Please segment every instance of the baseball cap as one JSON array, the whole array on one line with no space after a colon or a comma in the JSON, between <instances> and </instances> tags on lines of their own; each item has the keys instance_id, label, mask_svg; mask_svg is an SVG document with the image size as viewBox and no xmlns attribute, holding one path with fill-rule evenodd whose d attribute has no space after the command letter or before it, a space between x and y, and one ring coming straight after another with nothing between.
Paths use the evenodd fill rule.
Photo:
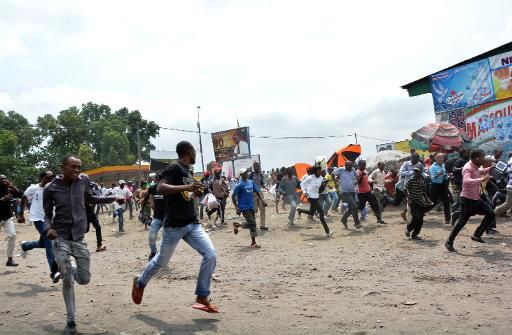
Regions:
<instances>
[{"instance_id":1,"label":"baseball cap","mask_svg":"<svg viewBox=\"0 0 512 335\"><path fill-rule=\"evenodd\" d=\"M119 180L118 184L121 185L122 184L126 184L125 180Z\"/></svg>"},{"instance_id":2,"label":"baseball cap","mask_svg":"<svg viewBox=\"0 0 512 335\"><path fill-rule=\"evenodd\" d=\"M421 164L417 163L419 164L414 165L413 170L417 171L421 171L422 169L422 168Z\"/></svg>"},{"instance_id":3,"label":"baseball cap","mask_svg":"<svg viewBox=\"0 0 512 335\"><path fill-rule=\"evenodd\" d=\"M247 172L248 170L245 168L241 168L239 171L240 174L243 174Z\"/></svg>"}]
</instances>

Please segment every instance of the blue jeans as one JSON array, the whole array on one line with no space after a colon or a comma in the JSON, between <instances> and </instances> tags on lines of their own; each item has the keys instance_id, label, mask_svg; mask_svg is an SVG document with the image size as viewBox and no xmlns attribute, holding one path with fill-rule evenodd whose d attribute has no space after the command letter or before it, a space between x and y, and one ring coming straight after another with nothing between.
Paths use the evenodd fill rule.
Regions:
<instances>
[{"instance_id":1,"label":"blue jeans","mask_svg":"<svg viewBox=\"0 0 512 335\"><path fill-rule=\"evenodd\" d=\"M217 254L215 250L208 234L203 229L200 224L192 223L182 227L164 227L160 249L158 253L148 264L143 272L139 277L137 283L137 287L145 287L154 275L163 267L167 265L181 238L194 249L203 257L200 268L196 289L196 295L200 297L208 297L210 293L210 287L211 281L216 265Z\"/></svg>"},{"instance_id":2,"label":"blue jeans","mask_svg":"<svg viewBox=\"0 0 512 335\"><path fill-rule=\"evenodd\" d=\"M329 194L320 194L321 205L325 215L326 214L327 214L332 205Z\"/></svg>"},{"instance_id":3,"label":"blue jeans","mask_svg":"<svg viewBox=\"0 0 512 335\"><path fill-rule=\"evenodd\" d=\"M286 195L287 198L290 205L290 209L288 217L288 222L289 224L293 224L295 220L295 215L299 200L296 194L292 195Z\"/></svg>"},{"instance_id":4,"label":"blue jeans","mask_svg":"<svg viewBox=\"0 0 512 335\"><path fill-rule=\"evenodd\" d=\"M151 224L148 236L148 240L151 254L156 255L157 252L156 241L158 233L162 225L162 221L160 219L154 218L153 217Z\"/></svg>"},{"instance_id":5,"label":"blue jeans","mask_svg":"<svg viewBox=\"0 0 512 335\"><path fill-rule=\"evenodd\" d=\"M54 261L54 256L52 248L52 242L48 239L46 234L44 230L44 221L34 221L34 225L40 235L39 240L27 241L21 245L24 251L28 251L37 248L45 248L47 260L51 271Z\"/></svg>"},{"instance_id":6,"label":"blue jeans","mask_svg":"<svg viewBox=\"0 0 512 335\"><path fill-rule=\"evenodd\" d=\"M118 216L119 228L120 231L124 230L123 226L124 224L124 219L123 215L124 211L123 208L118 208L116 211L116 215Z\"/></svg>"},{"instance_id":7,"label":"blue jeans","mask_svg":"<svg viewBox=\"0 0 512 335\"><path fill-rule=\"evenodd\" d=\"M337 192L329 192L329 196L332 204L331 209L334 210L338 207L339 203L339 198Z\"/></svg>"}]
</instances>

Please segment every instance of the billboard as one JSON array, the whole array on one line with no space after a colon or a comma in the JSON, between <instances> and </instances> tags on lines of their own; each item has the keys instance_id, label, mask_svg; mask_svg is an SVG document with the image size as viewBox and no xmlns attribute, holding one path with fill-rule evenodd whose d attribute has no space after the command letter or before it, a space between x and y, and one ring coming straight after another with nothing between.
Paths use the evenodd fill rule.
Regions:
<instances>
[{"instance_id":1,"label":"billboard","mask_svg":"<svg viewBox=\"0 0 512 335\"><path fill-rule=\"evenodd\" d=\"M430 76L430 81L434 103L434 108L436 113L471 107L495 100L493 81L491 77L490 67L488 58L434 74Z\"/></svg>"},{"instance_id":2,"label":"billboard","mask_svg":"<svg viewBox=\"0 0 512 335\"><path fill-rule=\"evenodd\" d=\"M260 157L259 153L258 155L254 155L250 158L239 159L232 161L227 161L223 162L222 169L224 175L229 178L234 178L234 177L238 178L240 173L239 172L242 167L247 169L252 168L254 163L257 162L261 164Z\"/></svg>"},{"instance_id":3,"label":"billboard","mask_svg":"<svg viewBox=\"0 0 512 335\"><path fill-rule=\"evenodd\" d=\"M214 149L215 161L220 162L229 161L238 159L251 158L250 144L249 127L243 127L212 133L212 140Z\"/></svg>"},{"instance_id":4,"label":"billboard","mask_svg":"<svg viewBox=\"0 0 512 335\"><path fill-rule=\"evenodd\" d=\"M496 100L506 99L512 97L512 52L508 52L496 56L490 57L489 60L493 84Z\"/></svg>"}]
</instances>

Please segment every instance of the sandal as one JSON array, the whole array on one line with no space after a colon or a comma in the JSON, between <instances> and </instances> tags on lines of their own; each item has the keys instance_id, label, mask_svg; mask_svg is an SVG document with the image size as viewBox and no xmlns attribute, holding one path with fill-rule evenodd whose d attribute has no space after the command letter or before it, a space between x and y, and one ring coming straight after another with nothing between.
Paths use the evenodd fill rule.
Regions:
<instances>
[{"instance_id":1,"label":"sandal","mask_svg":"<svg viewBox=\"0 0 512 335\"><path fill-rule=\"evenodd\" d=\"M96 250L96 252L99 252L106 251L106 246L102 245L100 246L98 246Z\"/></svg>"}]
</instances>

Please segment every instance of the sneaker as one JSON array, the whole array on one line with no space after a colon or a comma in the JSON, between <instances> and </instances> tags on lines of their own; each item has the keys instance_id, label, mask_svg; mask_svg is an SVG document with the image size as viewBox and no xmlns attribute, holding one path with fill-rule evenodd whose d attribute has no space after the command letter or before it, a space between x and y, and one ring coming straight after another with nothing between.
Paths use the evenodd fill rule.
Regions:
<instances>
[{"instance_id":1,"label":"sneaker","mask_svg":"<svg viewBox=\"0 0 512 335\"><path fill-rule=\"evenodd\" d=\"M23 244L27 242L28 241L21 241L20 244L21 252L20 254L23 259L27 259L26 258L28 254L28 252L23 248Z\"/></svg>"},{"instance_id":2,"label":"sneaker","mask_svg":"<svg viewBox=\"0 0 512 335\"><path fill-rule=\"evenodd\" d=\"M343 219L342 217L341 222L345 228L346 229L348 229L347 220L348 219Z\"/></svg>"},{"instance_id":3,"label":"sneaker","mask_svg":"<svg viewBox=\"0 0 512 335\"><path fill-rule=\"evenodd\" d=\"M132 301L136 304L141 304L141 303L143 296L144 291L144 287L138 287L138 286L137 282L139 277L137 276L135 277L134 277L132 285Z\"/></svg>"},{"instance_id":4,"label":"sneaker","mask_svg":"<svg viewBox=\"0 0 512 335\"><path fill-rule=\"evenodd\" d=\"M16 267L18 266L17 262L16 264L12 258L9 258L7 262L6 261L6 266L12 267Z\"/></svg>"},{"instance_id":5,"label":"sneaker","mask_svg":"<svg viewBox=\"0 0 512 335\"><path fill-rule=\"evenodd\" d=\"M326 233L326 238L332 238L334 233L334 231L330 231L327 235Z\"/></svg>"},{"instance_id":6,"label":"sneaker","mask_svg":"<svg viewBox=\"0 0 512 335\"><path fill-rule=\"evenodd\" d=\"M268 231L269 229L266 227L260 227L260 230Z\"/></svg>"},{"instance_id":7,"label":"sneaker","mask_svg":"<svg viewBox=\"0 0 512 335\"><path fill-rule=\"evenodd\" d=\"M76 323L73 321L68 321L65 328L64 333L67 334L76 334L77 332L76 327Z\"/></svg>"},{"instance_id":8,"label":"sneaker","mask_svg":"<svg viewBox=\"0 0 512 335\"><path fill-rule=\"evenodd\" d=\"M124 229L120 229L119 232L121 233L125 233Z\"/></svg>"},{"instance_id":9,"label":"sneaker","mask_svg":"<svg viewBox=\"0 0 512 335\"><path fill-rule=\"evenodd\" d=\"M61 276L60 272L55 272L57 273L52 273L51 276L52 281L54 284L58 283L61 277Z\"/></svg>"},{"instance_id":10,"label":"sneaker","mask_svg":"<svg viewBox=\"0 0 512 335\"><path fill-rule=\"evenodd\" d=\"M405 231L405 236L408 238L410 238L411 233L409 231L406 226Z\"/></svg>"},{"instance_id":11,"label":"sneaker","mask_svg":"<svg viewBox=\"0 0 512 335\"><path fill-rule=\"evenodd\" d=\"M481 243L485 243L487 242L480 237L474 236L473 237L472 235L471 240Z\"/></svg>"},{"instance_id":12,"label":"sneaker","mask_svg":"<svg viewBox=\"0 0 512 335\"><path fill-rule=\"evenodd\" d=\"M377 222L379 224L385 225L387 223L382 220L383 219L378 219Z\"/></svg>"},{"instance_id":13,"label":"sneaker","mask_svg":"<svg viewBox=\"0 0 512 335\"><path fill-rule=\"evenodd\" d=\"M423 240L420 236L414 235L416 236L411 236L411 240L419 240L417 241L422 240Z\"/></svg>"},{"instance_id":14,"label":"sneaker","mask_svg":"<svg viewBox=\"0 0 512 335\"><path fill-rule=\"evenodd\" d=\"M361 223L357 223L356 225L355 223L355 228L357 229L361 229L362 227Z\"/></svg>"},{"instance_id":15,"label":"sneaker","mask_svg":"<svg viewBox=\"0 0 512 335\"><path fill-rule=\"evenodd\" d=\"M453 252L457 252L455 248L454 249L453 245L447 242L444 245L448 251Z\"/></svg>"}]
</instances>

